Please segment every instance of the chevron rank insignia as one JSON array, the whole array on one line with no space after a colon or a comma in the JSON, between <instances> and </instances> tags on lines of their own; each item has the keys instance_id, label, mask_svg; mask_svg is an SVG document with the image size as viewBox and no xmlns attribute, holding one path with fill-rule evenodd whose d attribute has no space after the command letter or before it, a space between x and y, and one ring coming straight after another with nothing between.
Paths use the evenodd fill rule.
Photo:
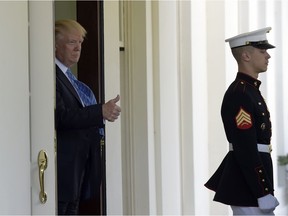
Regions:
<instances>
[{"instance_id":1,"label":"chevron rank insignia","mask_svg":"<svg viewBox=\"0 0 288 216\"><path fill-rule=\"evenodd\" d=\"M235 118L236 122L237 128L242 129L247 129L251 128L252 124L251 116L250 113L247 112L241 107L238 113Z\"/></svg>"}]
</instances>

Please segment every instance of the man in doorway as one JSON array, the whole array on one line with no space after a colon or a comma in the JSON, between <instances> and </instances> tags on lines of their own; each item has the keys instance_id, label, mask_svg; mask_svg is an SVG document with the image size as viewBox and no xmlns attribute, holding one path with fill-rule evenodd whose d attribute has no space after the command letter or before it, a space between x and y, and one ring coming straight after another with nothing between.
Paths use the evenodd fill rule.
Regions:
<instances>
[{"instance_id":1,"label":"man in doorway","mask_svg":"<svg viewBox=\"0 0 288 216\"><path fill-rule=\"evenodd\" d=\"M235 36L226 40L230 45L232 53L238 64L238 72L236 78L229 87L224 96L221 109L221 114L227 139L229 143L229 151L224 159L214 174L204 186L216 192L213 200L232 206L233 215L274 215L273 211L279 204L277 200L274 196L273 171L271 156L271 147L270 143L271 139L271 129L270 114L259 89L261 83L258 79L259 74L266 71L270 57L266 50L276 47L268 43L265 35L272 29L269 27Z\"/></svg>"},{"instance_id":2,"label":"man in doorway","mask_svg":"<svg viewBox=\"0 0 288 216\"><path fill-rule=\"evenodd\" d=\"M120 99L119 95L115 98L110 100L104 104L97 103L94 94L88 86L78 80L71 72L70 68L78 62L81 52L81 46L86 34L86 30L77 22L73 20L60 20L55 22L55 44L56 48L55 52L56 56L56 102L55 125L57 133L57 171L58 193L58 215L74 215L78 214L79 203L81 199L89 199L99 195L100 191L101 178L100 137L99 130L104 127L105 120L113 122L117 119L121 111L120 107L116 104Z\"/></svg>"}]
</instances>

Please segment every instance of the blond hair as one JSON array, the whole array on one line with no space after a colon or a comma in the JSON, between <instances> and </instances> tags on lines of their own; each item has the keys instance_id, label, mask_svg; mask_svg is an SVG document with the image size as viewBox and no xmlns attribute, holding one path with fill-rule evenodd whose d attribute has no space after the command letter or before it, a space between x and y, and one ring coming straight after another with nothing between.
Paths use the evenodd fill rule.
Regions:
<instances>
[{"instance_id":1,"label":"blond hair","mask_svg":"<svg viewBox=\"0 0 288 216\"><path fill-rule=\"evenodd\" d=\"M76 30L77 31L81 34L84 39L87 33L87 32L83 26L76 21L74 20L68 19L65 19L61 20L57 20L55 23L55 36L56 40L63 35L68 32L68 33Z\"/></svg>"}]
</instances>

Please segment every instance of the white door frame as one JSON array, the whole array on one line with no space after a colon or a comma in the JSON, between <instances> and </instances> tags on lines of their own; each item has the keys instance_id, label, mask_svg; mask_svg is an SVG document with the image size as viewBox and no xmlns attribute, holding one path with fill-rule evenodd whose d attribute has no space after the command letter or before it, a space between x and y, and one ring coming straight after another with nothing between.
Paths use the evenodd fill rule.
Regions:
<instances>
[{"instance_id":1,"label":"white door frame","mask_svg":"<svg viewBox=\"0 0 288 216\"><path fill-rule=\"evenodd\" d=\"M31 174L32 196L32 214L44 214L54 215L56 211L55 205L56 201L56 176L55 172L56 160L56 156L55 152L56 146L54 123L55 93L55 85L54 42L54 1L29 1L29 53L30 75L30 110L31 156ZM48 166L44 173L44 188L47 195L47 200L45 204L41 204L39 197L40 186L39 181L38 155L41 150L45 150L48 156Z\"/></svg>"}]
</instances>

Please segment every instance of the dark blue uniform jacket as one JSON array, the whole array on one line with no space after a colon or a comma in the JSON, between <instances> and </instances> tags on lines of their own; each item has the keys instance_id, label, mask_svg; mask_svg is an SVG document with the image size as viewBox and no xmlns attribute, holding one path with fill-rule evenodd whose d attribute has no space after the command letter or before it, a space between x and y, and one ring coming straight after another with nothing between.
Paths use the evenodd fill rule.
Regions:
<instances>
[{"instance_id":1,"label":"dark blue uniform jacket","mask_svg":"<svg viewBox=\"0 0 288 216\"><path fill-rule=\"evenodd\" d=\"M273 170L271 157L269 153L258 152L257 143L270 145L271 131L270 113L259 89L261 82L249 76L239 72L234 82L229 87L226 92L222 103L221 112L222 119L224 126L227 139L233 146L233 151L229 151L216 171L204 186L216 192L213 200L229 205L242 206L258 206L257 198L264 196L268 194L273 194Z\"/></svg>"}]
</instances>

